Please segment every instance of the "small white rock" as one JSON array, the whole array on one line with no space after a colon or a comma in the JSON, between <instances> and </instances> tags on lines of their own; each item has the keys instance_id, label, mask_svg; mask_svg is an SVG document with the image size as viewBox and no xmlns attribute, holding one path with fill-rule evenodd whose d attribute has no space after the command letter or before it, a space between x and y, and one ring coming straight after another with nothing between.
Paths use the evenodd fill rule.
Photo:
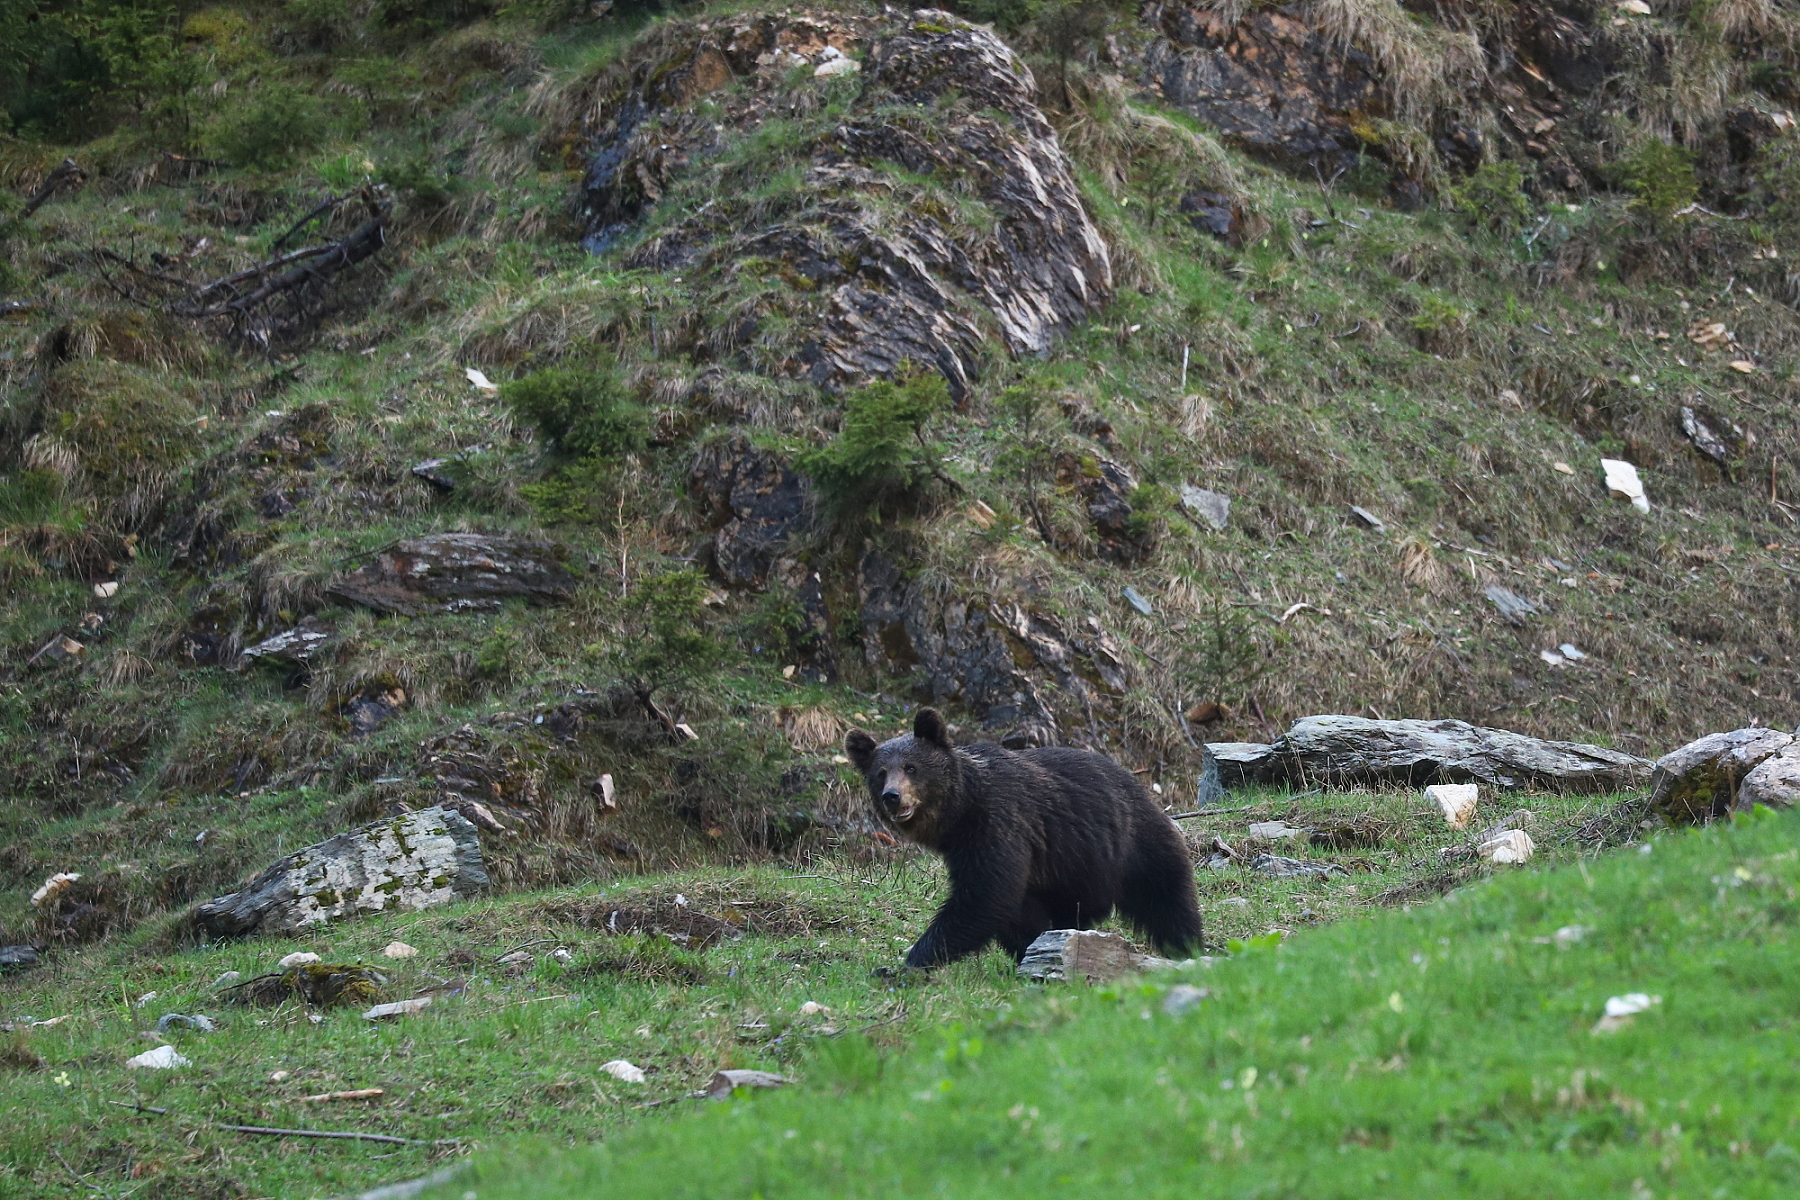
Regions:
<instances>
[{"instance_id":1,"label":"small white rock","mask_svg":"<svg viewBox=\"0 0 1800 1200\"><path fill-rule=\"evenodd\" d=\"M401 941L394 941L387 945L382 952L384 956L393 959L404 959L414 957L420 952L414 947Z\"/></svg>"},{"instance_id":2,"label":"small white rock","mask_svg":"<svg viewBox=\"0 0 1800 1200\"><path fill-rule=\"evenodd\" d=\"M803 1003L798 1009L799 1015L808 1016L830 1012L829 1008L814 1001L810 1000Z\"/></svg>"},{"instance_id":3,"label":"small white rock","mask_svg":"<svg viewBox=\"0 0 1800 1200\"><path fill-rule=\"evenodd\" d=\"M1438 804L1448 825L1454 829L1465 829L1475 813L1479 797L1479 787L1475 784L1439 784L1425 787L1425 796Z\"/></svg>"},{"instance_id":4,"label":"small white rock","mask_svg":"<svg viewBox=\"0 0 1800 1200\"><path fill-rule=\"evenodd\" d=\"M32 907L40 907L53 900L81 877L80 873L58 873L49 877L41 887L34 892L29 901Z\"/></svg>"},{"instance_id":5,"label":"small white rock","mask_svg":"<svg viewBox=\"0 0 1800 1200\"><path fill-rule=\"evenodd\" d=\"M371 1021L413 1014L429 1006L432 1002L432 996L423 996L395 1002L376 1005L362 1014L364 1018Z\"/></svg>"},{"instance_id":6,"label":"small white rock","mask_svg":"<svg viewBox=\"0 0 1800 1200\"><path fill-rule=\"evenodd\" d=\"M314 952L295 952L281 958L277 964L277 968L284 971L298 966L321 962L320 955Z\"/></svg>"},{"instance_id":7,"label":"small white rock","mask_svg":"<svg viewBox=\"0 0 1800 1200\"><path fill-rule=\"evenodd\" d=\"M1496 864L1523 864L1533 856L1535 845L1527 832L1514 829L1505 831L1481 843L1477 850L1480 857Z\"/></svg>"},{"instance_id":8,"label":"small white rock","mask_svg":"<svg viewBox=\"0 0 1800 1200\"><path fill-rule=\"evenodd\" d=\"M645 1082L645 1073L641 1068L624 1059L615 1059L602 1064L600 1069L607 1074L623 1082L638 1084Z\"/></svg>"},{"instance_id":9,"label":"small white rock","mask_svg":"<svg viewBox=\"0 0 1800 1200\"><path fill-rule=\"evenodd\" d=\"M482 371L474 367L468 367L465 371L465 375L469 382L479 391L489 394L497 393L499 389L497 385L493 384Z\"/></svg>"},{"instance_id":10,"label":"small white rock","mask_svg":"<svg viewBox=\"0 0 1800 1200\"><path fill-rule=\"evenodd\" d=\"M1191 985L1182 984L1171 987L1165 995L1162 1006L1163 1012L1171 1016L1178 1016L1190 1010L1209 996L1208 989Z\"/></svg>"},{"instance_id":11,"label":"small white rock","mask_svg":"<svg viewBox=\"0 0 1800 1200\"><path fill-rule=\"evenodd\" d=\"M1648 513L1651 509L1635 465L1622 460L1602 459L1601 464L1609 493L1627 500L1641 512Z\"/></svg>"},{"instance_id":12,"label":"small white rock","mask_svg":"<svg viewBox=\"0 0 1800 1200\"><path fill-rule=\"evenodd\" d=\"M836 57L821 63L815 68L813 73L815 77L830 77L860 72L860 64L857 60L846 57Z\"/></svg>"},{"instance_id":13,"label":"small white rock","mask_svg":"<svg viewBox=\"0 0 1800 1200\"><path fill-rule=\"evenodd\" d=\"M290 1076L290 1072L282 1068L271 1073L268 1078L270 1082L278 1083L286 1080Z\"/></svg>"},{"instance_id":14,"label":"small white rock","mask_svg":"<svg viewBox=\"0 0 1800 1200\"><path fill-rule=\"evenodd\" d=\"M1565 642L1557 648L1564 658L1573 661L1580 661L1586 658L1587 654L1570 643Z\"/></svg>"},{"instance_id":15,"label":"small white rock","mask_svg":"<svg viewBox=\"0 0 1800 1200\"><path fill-rule=\"evenodd\" d=\"M128 1059L125 1065L132 1069L171 1069L191 1065L191 1060L179 1054L173 1046L166 1044Z\"/></svg>"},{"instance_id":16,"label":"small white rock","mask_svg":"<svg viewBox=\"0 0 1800 1200\"><path fill-rule=\"evenodd\" d=\"M227 987L236 983L242 978L241 971L229 970L216 977L211 986L215 989Z\"/></svg>"},{"instance_id":17,"label":"small white rock","mask_svg":"<svg viewBox=\"0 0 1800 1200\"><path fill-rule=\"evenodd\" d=\"M117 581L104 581L93 585L93 594L99 599L109 599L116 595L120 586Z\"/></svg>"}]
</instances>

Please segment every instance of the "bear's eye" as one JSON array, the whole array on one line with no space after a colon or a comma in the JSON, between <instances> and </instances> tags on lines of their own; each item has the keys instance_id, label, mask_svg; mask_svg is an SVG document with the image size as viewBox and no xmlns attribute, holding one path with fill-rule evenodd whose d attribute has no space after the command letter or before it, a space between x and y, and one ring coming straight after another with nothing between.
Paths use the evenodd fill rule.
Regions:
<instances>
[{"instance_id":1,"label":"bear's eye","mask_svg":"<svg viewBox=\"0 0 1800 1200\"><path fill-rule=\"evenodd\" d=\"M915 773L915 767L911 764L906 764L904 768L905 774L911 775Z\"/></svg>"}]
</instances>

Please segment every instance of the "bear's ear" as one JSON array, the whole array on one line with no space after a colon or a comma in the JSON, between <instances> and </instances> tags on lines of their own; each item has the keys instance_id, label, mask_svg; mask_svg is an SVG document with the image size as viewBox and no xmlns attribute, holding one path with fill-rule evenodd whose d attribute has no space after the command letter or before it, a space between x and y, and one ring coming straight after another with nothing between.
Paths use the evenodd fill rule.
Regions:
<instances>
[{"instance_id":1,"label":"bear's ear","mask_svg":"<svg viewBox=\"0 0 1800 1200\"><path fill-rule=\"evenodd\" d=\"M947 749L951 746L948 728L941 714L933 708L922 708L916 716L913 731L915 738L921 741L935 744Z\"/></svg>"},{"instance_id":2,"label":"bear's ear","mask_svg":"<svg viewBox=\"0 0 1800 1200\"><path fill-rule=\"evenodd\" d=\"M845 745L847 754L860 773L867 774L872 764L877 747L875 739L868 733L859 729L855 729L846 734Z\"/></svg>"}]
</instances>

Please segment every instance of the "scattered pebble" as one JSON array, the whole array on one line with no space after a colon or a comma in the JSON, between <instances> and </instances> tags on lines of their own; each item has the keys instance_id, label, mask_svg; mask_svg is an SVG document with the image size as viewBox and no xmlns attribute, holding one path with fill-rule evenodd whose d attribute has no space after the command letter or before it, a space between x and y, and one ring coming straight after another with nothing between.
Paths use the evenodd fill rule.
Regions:
<instances>
[{"instance_id":1,"label":"scattered pebble","mask_svg":"<svg viewBox=\"0 0 1800 1200\"><path fill-rule=\"evenodd\" d=\"M1479 787L1475 784L1437 784L1424 788L1424 796L1438 804L1448 825L1454 829L1465 829L1475 813L1479 798Z\"/></svg>"},{"instance_id":2,"label":"scattered pebble","mask_svg":"<svg viewBox=\"0 0 1800 1200\"><path fill-rule=\"evenodd\" d=\"M605 1073L622 1082L638 1084L644 1083L646 1078L644 1070L625 1059L615 1059L602 1064L600 1069Z\"/></svg>"},{"instance_id":3,"label":"scattered pebble","mask_svg":"<svg viewBox=\"0 0 1800 1200\"><path fill-rule=\"evenodd\" d=\"M432 1004L432 996L423 996L395 1002L375 1005L362 1014L365 1019L373 1021L414 1014Z\"/></svg>"},{"instance_id":4,"label":"scattered pebble","mask_svg":"<svg viewBox=\"0 0 1800 1200\"><path fill-rule=\"evenodd\" d=\"M404 959L414 957L420 952L414 947L401 941L395 941L388 944L382 952L384 956L393 959Z\"/></svg>"},{"instance_id":5,"label":"scattered pebble","mask_svg":"<svg viewBox=\"0 0 1800 1200\"><path fill-rule=\"evenodd\" d=\"M277 964L277 968L284 971L298 966L321 962L321 956L314 952L295 952L281 958Z\"/></svg>"}]
</instances>

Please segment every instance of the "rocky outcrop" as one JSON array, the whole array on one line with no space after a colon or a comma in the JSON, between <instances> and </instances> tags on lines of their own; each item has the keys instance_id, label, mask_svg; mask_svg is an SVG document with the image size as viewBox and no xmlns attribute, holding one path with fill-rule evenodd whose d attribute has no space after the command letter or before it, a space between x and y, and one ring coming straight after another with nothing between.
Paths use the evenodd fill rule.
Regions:
<instances>
[{"instance_id":1,"label":"rocky outcrop","mask_svg":"<svg viewBox=\"0 0 1800 1200\"><path fill-rule=\"evenodd\" d=\"M786 285L768 292L719 336L733 348L754 349L758 367L834 387L890 375L907 362L936 367L960 396L992 330L1015 355L1041 352L1059 334L1111 297L1109 252L1083 207L1071 166L1037 103L1030 69L992 32L932 9L895 20L785 13L667 27L658 45L585 131L591 161L581 200L591 250L607 249L662 197L766 119L816 108L818 90L861 80L847 114L797 153L804 179L783 198L714 194L699 212L629 252L631 265L681 270L690 283L715 284L754 264L757 278ZM782 96L800 65L816 68L803 96ZM868 55L856 72L841 65L865 48ZM695 114L703 97L718 115Z\"/></svg>"},{"instance_id":2,"label":"rocky outcrop","mask_svg":"<svg viewBox=\"0 0 1800 1200\"><path fill-rule=\"evenodd\" d=\"M1186 0L1169 0L1148 5L1141 18L1160 35L1150 44L1143 62L1143 83L1169 103L1194 114L1246 149L1290 166L1304 166L1316 160L1348 160L1364 142L1354 128L1383 107L1376 63L1359 49L1338 47L1311 25L1297 5L1255 9L1234 24L1217 11ZM1216 233L1227 234L1230 210Z\"/></svg>"},{"instance_id":3,"label":"rocky outcrop","mask_svg":"<svg viewBox=\"0 0 1800 1200\"><path fill-rule=\"evenodd\" d=\"M1792 734L1762 726L1708 735L1668 753L1656 761L1649 802L1650 810L1677 824L1707 823L1737 809L1747 809L1757 803L1784 807L1792 804L1800 773L1800 747Z\"/></svg>"},{"instance_id":4,"label":"rocky outcrop","mask_svg":"<svg viewBox=\"0 0 1800 1200\"><path fill-rule=\"evenodd\" d=\"M724 441L707 446L700 453L689 475L690 491L705 523L713 532L709 546L711 571L727 585L760 588L793 533L803 527L808 516L809 491L805 479L793 470L782 455L754 446L746 435L738 432Z\"/></svg>"},{"instance_id":5,"label":"rocky outcrop","mask_svg":"<svg viewBox=\"0 0 1800 1200\"><path fill-rule=\"evenodd\" d=\"M365 825L280 859L239 891L197 906L194 917L196 927L209 936L233 936L256 932L289 933L359 912L425 909L471 896L488 885L477 830L468 820L444 807L432 807Z\"/></svg>"},{"instance_id":6,"label":"rocky outcrop","mask_svg":"<svg viewBox=\"0 0 1800 1200\"><path fill-rule=\"evenodd\" d=\"M1227 783L1318 780L1345 783L1397 782L1412 785L1477 780L1501 788L1544 786L1591 792L1613 791L1639 785L1650 775L1651 762L1600 746L1537 739L1453 720L1377 720L1352 716L1326 715L1301 718L1274 744L1216 743L1211 746Z\"/></svg>"},{"instance_id":7,"label":"rocky outcrop","mask_svg":"<svg viewBox=\"0 0 1800 1200\"><path fill-rule=\"evenodd\" d=\"M1092 721L1097 708L1128 689L1133 678L1121 644L1091 615L1078 626L1016 604L997 604L940 592L905 578L897 564L873 548L862 557L859 574L865 659L873 666L893 674L918 676L923 690L940 702L955 700L973 712L987 728L1002 731L1002 741L1011 747L1059 743L1063 719Z\"/></svg>"},{"instance_id":8,"label":"rocky outcrop","mask_svg":"<svg viewBox=\"0 0 1800 1200\"><path fill-rule=\"evenodd\" d=\"M431 610L454 611L497 608L505 600L519 597L538 604L567 600L576 581L552 546L507 536L471 533L443 533L401 541L380 553L374 562L332 582L326 591L336 598L391 614L414 615Z\"/></svg>"}]
</instances>

